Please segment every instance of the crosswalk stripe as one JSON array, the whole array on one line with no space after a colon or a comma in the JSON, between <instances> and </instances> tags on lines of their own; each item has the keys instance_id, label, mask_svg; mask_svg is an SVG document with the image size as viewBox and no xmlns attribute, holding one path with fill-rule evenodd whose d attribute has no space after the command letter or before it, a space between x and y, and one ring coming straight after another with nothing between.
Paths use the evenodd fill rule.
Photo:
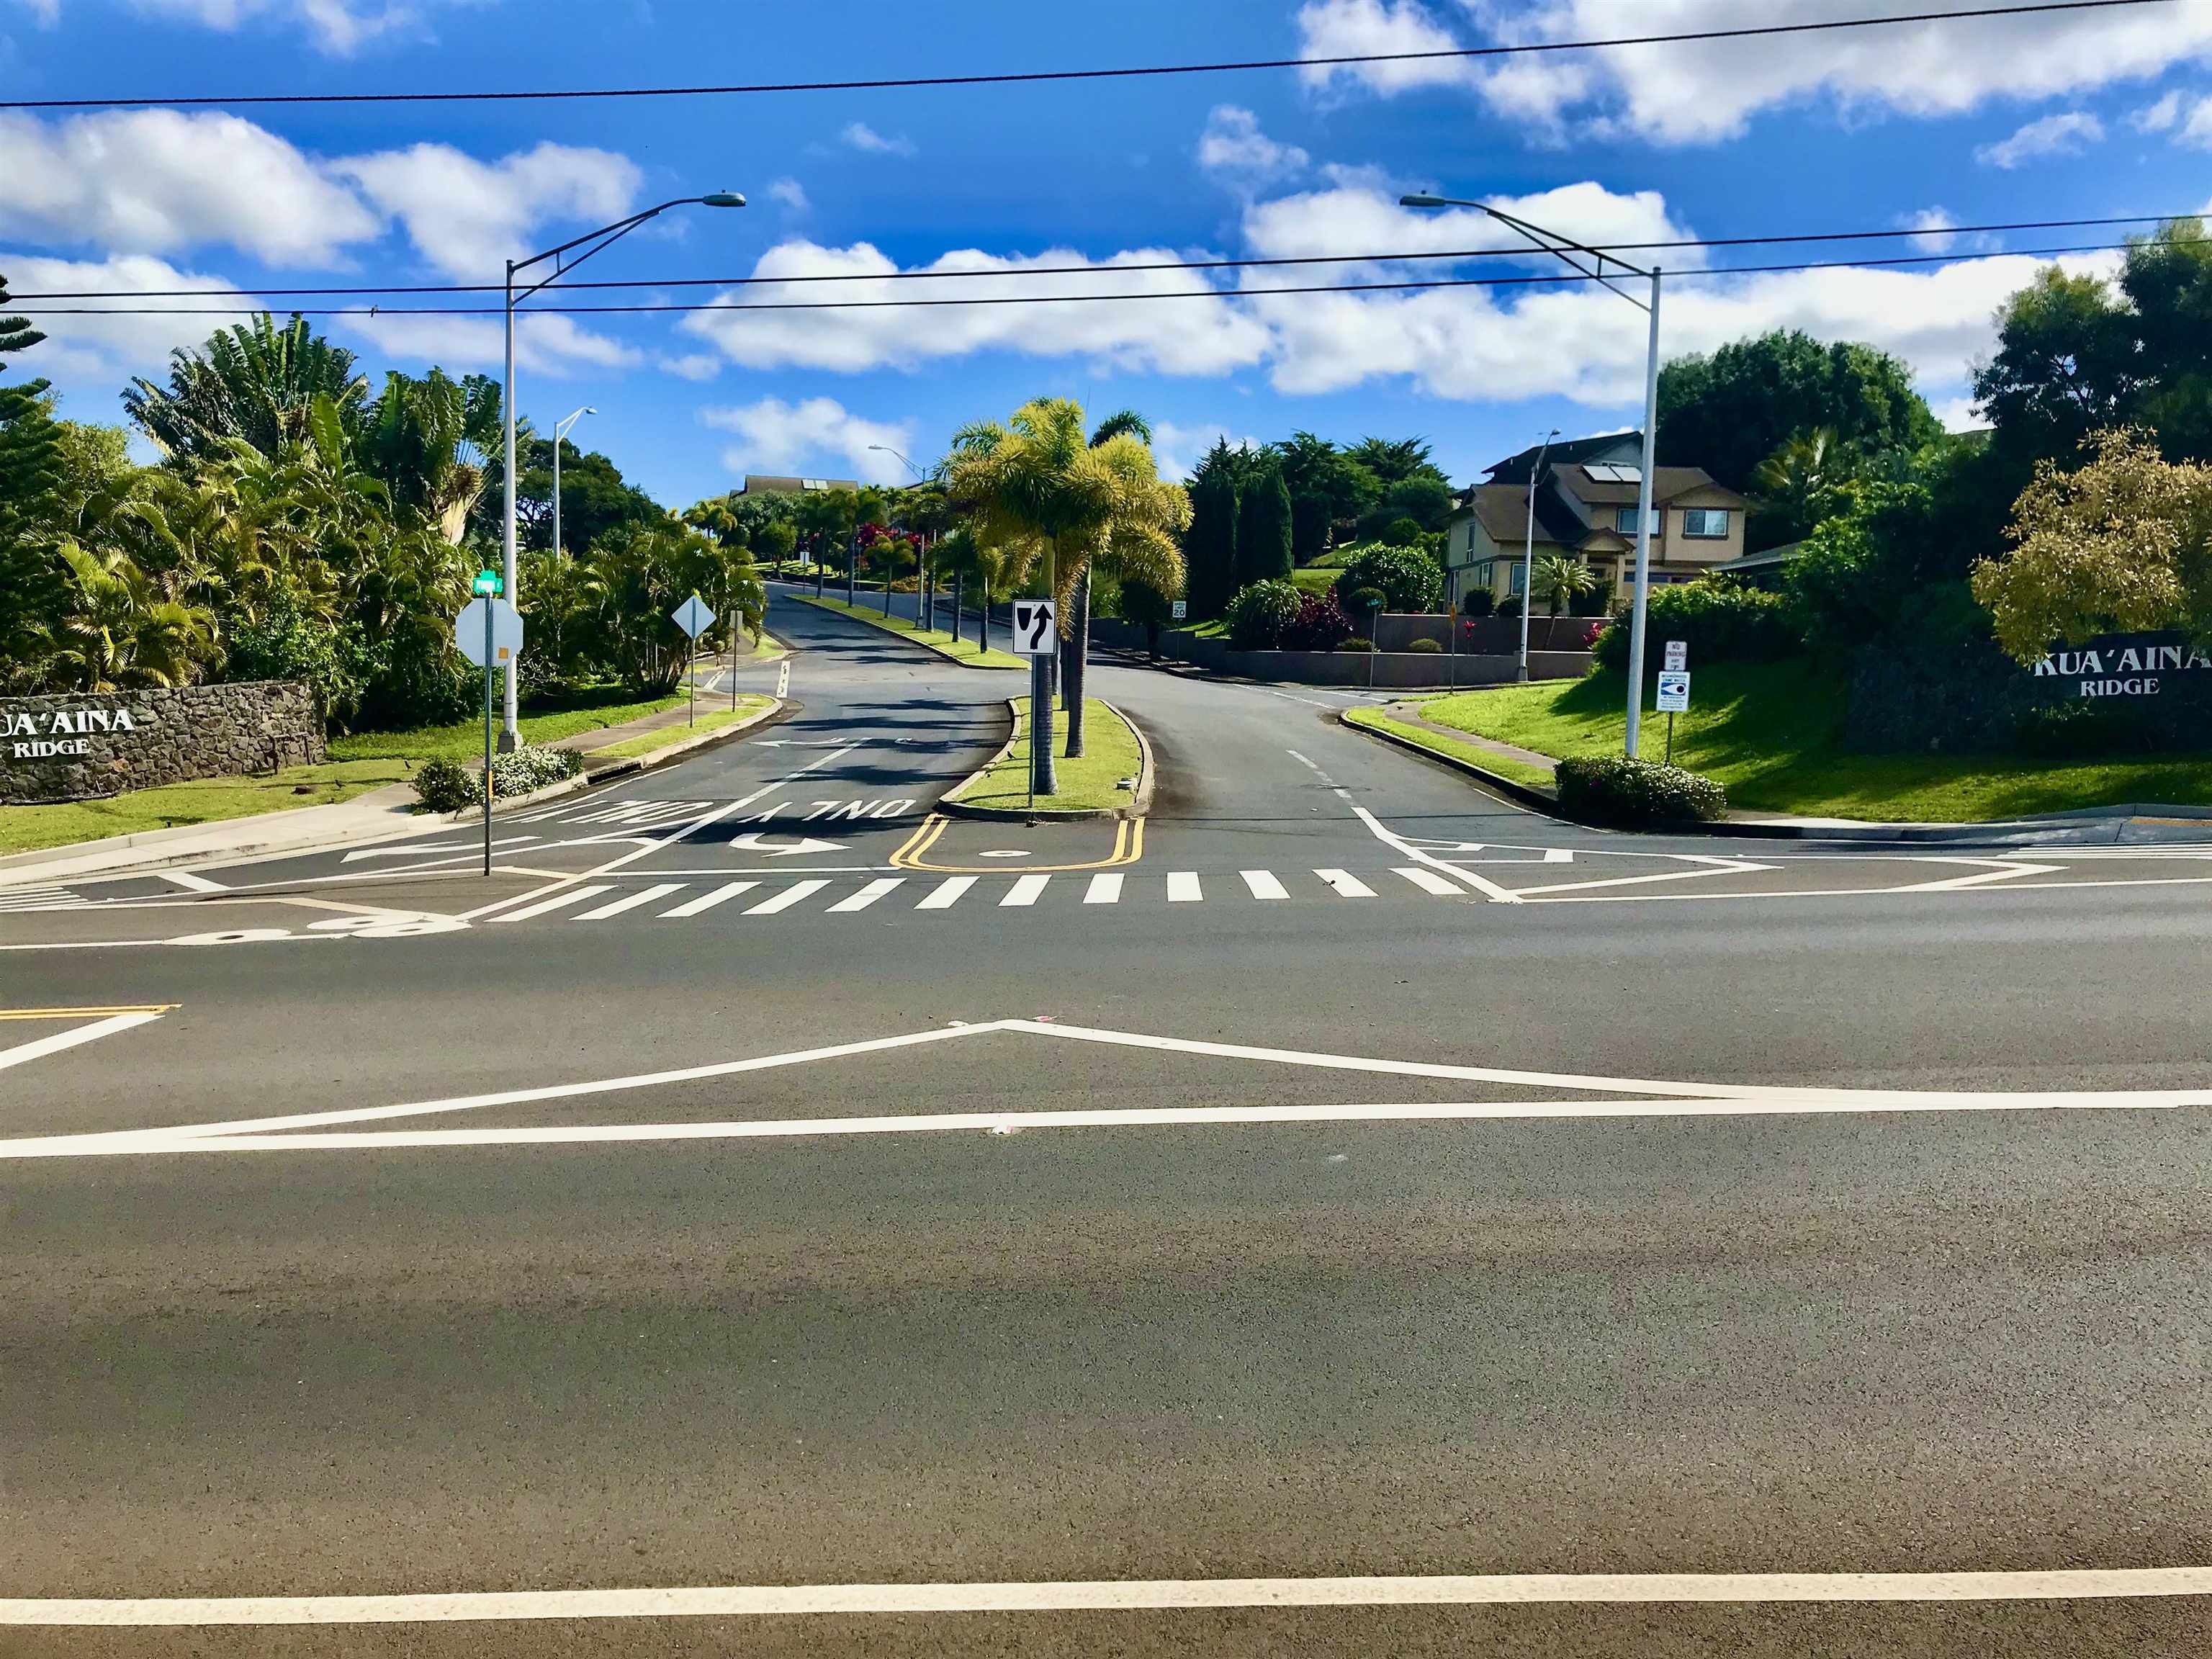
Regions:
<instances>
[{"instance_id":1,"label":"crosswalk stripe","mask_svg":"<svg viewBox=\"0 0 2212 1659\"><path fill-rule=\"evenodd\" d=\"M948 878L917 903L916 910L941 910L949 908L977 883L978 878L972 876L959 876Z\"/></svg>"},{"instance_id":2,"label":"crosswalk stripe","mask_svg":"<svg viewBox=\"0 0 2212 1659\"><path fill-rule=\"evenodd\" d=\"M1371 898L1376 896L1375 890L1346 871L1334 869L1317 869L1314 873L1340 896L1349 898Z\"/></svg>"},{"instance_id":3,"label":"crosswalk stripe","mask_svg":"<svg viewBox=\"0 0 2212 1659\"><path fill-rule=\"evenodd\" d=\"M1031 873L1020 876L1000 901L1000 908L1018 908L1032 906L1044 891L1050 880L1049 875Z\"/></svg>"},{"instance_id":4,"label":"crosswalk stripe","mask_svg":"<svg viewBox=\"0 0 2212 1659\"><path fill-rule=\"evenodd\" d=\"M587 922L608 919L683 890L684 883L665 883L653 885L622 896L572 918L574 921Z\"/></svg>"},{"instance_id":5,"label":"crosswalk stripe","mask_svg":"<svg viewBox=\"0 0 2212 1659\"><path fill-rule=\"evenodd\" d=\"M1170 872L1168 877L1168 898L1170 902L1190 902L1202 901L1203 893L1199 876L1192 872Z\"/></svg>"},{"instance_id":6,"label":"crosswalk stripe","mask_svg":"<svg viewBox=\"0 0 2212 1659\"><path fill-rule=\"evenodd\" d=\"M865 910L903 884L903 879L894 878L872 880L853 895L829 907L829 915L852 914Z\"/></svg>"},{"instance_id":7,"label":"crosswalk stripe","mask_svg":"<svg viewBox=\"0 0 2212 1659\"><path fill-rule=\"evenodd\" d=\"M1117 872L1095 874L1089 882L1084 902L1087 904L1113 904L1118 902L1121 896L1124 877Z\"/></svg>"},{"instance_id":8,"label":"crosswalk stripe","mask_svg":"<svg viewBox=\"0 0 2212 1659\"><path fill-rule=\"evenodd\" d=\"M817 879L799 883L778 894L747 909L744 914L750 916L777 914L795 905L830 884L827 881Z\"/></svg>"},{"instance_id":9,"label":"crosswalk stripe","mask_svg":"<svg viewBox=\"0 0 2212 1659\"><path fill-rule=\"evenodd\" d=\"M587 900L611 890L611 884L601 884L569 889L537 903L494 918L496 922L504 923L531 920Z\"/></svg>"},{"instance_id":10,"label":"crosswalk stripe","mask_svg":"<svg viewBox=\"0 0 2212 1659\"><path fill-rule=\"evenodd\" d=\"M660 919L689 919L704 913L759 885L757 881L742 880L730 882L703 895L663 913Z\"/></svg>"},{"instance_id":11,"label":"crosswalk stripe","mask_svg":"<svg viewBox=\"0 0 2212 1659\"><path fill-rule=\"evenodd\" d=\"M1431 871L1418 866L1397 867L1394 872L1415 885L1431 894L1440 896L1461 896L1463 890Z\"/></svg>"},{"instance_id":12,"label":"crosswalk stripe","mask_svg":"<svg viewBox=\"0 0 2212 1659\"><path fill-rule=\"evenodd\" d=\"M1280 881L1272 872L1248 870L1240 872L1244 882L1255 899L1270 901L1288 899L1290 894Z\"/></svg>"}]
</instances>

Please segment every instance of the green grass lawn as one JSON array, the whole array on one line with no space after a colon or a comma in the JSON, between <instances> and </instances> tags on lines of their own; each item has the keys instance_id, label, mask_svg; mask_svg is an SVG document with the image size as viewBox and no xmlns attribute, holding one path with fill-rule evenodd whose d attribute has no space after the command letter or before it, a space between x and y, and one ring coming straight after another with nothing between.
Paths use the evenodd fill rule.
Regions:
<instances>
[{"instance_id":1,"label":"green grass lawn","mask_svg":"<svg viewBox=\"0 0 2212 1659\"><path fill-rule=\"evenodd\" d=\"M1838 744L1844 690L1833 679L1804 663L1711 665L1695 672L1692 711L1676 719L1674 762L1723 782L1733 809L1881 821L1972 822L2134 802L2212 804L2212 754L2132 757L2108 762L2049 761L2008 755L1865 755L1845 752ZM1599 673L1580 681L1541 683L1464 693L1422 704L1425 719L1558 757L1618 754L1625 736L1626 680L1618 673ZM1642 736L1644 756L1656 761L1663 756L1667 717L1646 712Z\"/></svg>"},{"instance_id":2,"label":"green grass lawn","mask_svg":"<svg viewBox=\"0 0 2212 1659\"><path fill-rule=\"evenodd\" d=\"M1392 719L1376 708L1358 708L1347 710L1344 717L1348 724L1371 730L1387 731L1437 753L1468 762L1492 773L1529 787L1549 789L1554 781L1548 771L1508 756L1501 756L1465 742Z\"/></svg>"},{"instance_id":3,"label":"green grass lawn","mask_svg":"<svg viewBox=\"0 0 2212 1659\"><path fill-rule=\"evenodd\" d=\"M695 722L680 722L651 731L604 748L589 751L591 757L624 759L644 756L696 736L745 720L775 703L775 697L763 694L740 694L735 709L720 703L701 712Z\"/></svg>"},{"instance_id":4,"label":"green grass lawn","mask_svg":"<svg viewBox=\"0 0 2212 1659\"><path fill-rule=\"evenodd\" d=\"M351 734L331 739L327 763L286 769L272 776L210 779L134 791L94 801L0 807L0 854L65 846L80 842L341 802L387 784L404 781L425 759L481 759L483 722L480 717L453 725L399 732ZM570 707L524 714L519 723L526 742L543 743L612 725L674 706L684 700L677 696L636 702L612 687L582 694Z\"/></svg>"},{"instance_id":5,"label":"green grass lawn","mask_svg":"<svg viewBox=\"0 0 2212 1659\"><path fill-rule=\"evenodd\" d=\"M1334 592L1340 572L1331 568L1308 567L1293 570L1291 580L1303 592L1325 595Z\"/></svg>"},{"instance_id":6,"label":"green grass lawn","mask_svg":"<svg viewBox=\"0 0 2212 1659\"><path fill-rule=\"evenodd\" d=\"M1028 659L995 648L982 650L971 637L956 640L943 629L922 629L914 619L884 616L880 608L852 605L826 597L799 596L800 602L844 615L910 640L965 666L997 669L1028 668Z\"/></svg>"},{"instance_id":7,"label":"green grass lawn","mask_svg":"<svg viewBox=\"0 0 2212 1659\"><path fill-rule=\"evenodd\" d=\"M1064 745L1068 715L1065 707L1054 712L1057 794L1037 798L1036 805L1048 810L1118 809L1131 803L1133 791L1119 788L1120 781L1138 776L1141 763L1137 737L1129 725L1102 700L1086 698L1085 755L1073 760L1058 752ZM952 797L964 805L1011 812L1023 811L1029 806L1029 698L1018 699L1017 741L1007 756L992 767L972 787Z\"/></svg>"}]
</instances>

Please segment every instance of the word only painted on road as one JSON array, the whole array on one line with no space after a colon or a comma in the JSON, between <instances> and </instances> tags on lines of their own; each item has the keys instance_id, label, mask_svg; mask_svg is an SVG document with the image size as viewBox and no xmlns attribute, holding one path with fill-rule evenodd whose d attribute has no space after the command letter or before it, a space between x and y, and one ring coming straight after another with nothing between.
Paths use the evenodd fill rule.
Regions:
<instances>
[{"instance_id":1,"label":"word only painted on road","mask_svg":"<svg viewBox=\"0 0 2212 1659\"><path fill-rule=\"evenodd\" d=\"M792 817L801 822L828 821L853 821L898 818L912 814L918 807L916 800L902 799L874 799L854 800L787 800L732 820L740 823L762 823Z\"/></svg>"}]
</instances>

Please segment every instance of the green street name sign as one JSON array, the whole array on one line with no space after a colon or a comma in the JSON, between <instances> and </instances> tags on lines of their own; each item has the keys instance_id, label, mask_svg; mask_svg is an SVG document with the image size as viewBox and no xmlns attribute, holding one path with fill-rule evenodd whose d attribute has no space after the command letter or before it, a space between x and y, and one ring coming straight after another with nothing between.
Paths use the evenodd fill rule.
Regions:
<instances>
[{"instance_id":1,"label":"green street name sign","mask_svg":"<svg viewBox=\"0 0 2212 1659\"><path fill-rule=\"evenodd\" d=\"M472 593L481 596L497 596L502 592L503 584L500 573L486 570L478 573L472 581Z\"/></svg>"}]
</instances>

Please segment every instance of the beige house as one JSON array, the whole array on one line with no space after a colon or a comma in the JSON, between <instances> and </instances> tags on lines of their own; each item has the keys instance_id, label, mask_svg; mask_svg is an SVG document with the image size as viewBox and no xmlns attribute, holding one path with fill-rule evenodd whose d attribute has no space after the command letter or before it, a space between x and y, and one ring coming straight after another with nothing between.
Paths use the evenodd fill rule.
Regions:
<instances>
[{"instance_id":1,"label":"beige house","mask_svg":"<svg viewBox=\"0 0 2212 1659\"><path fill-rule=\"evenodd\" d=\"M1632 589L1636 550L1636 514L1640 489L1642 434L1632 431L1553 445L1546 457L1535 495L1534 556L1578 556L1592 568L1602 586L1598 599L1623 599ZM1454 605L1486 587L1502 605L1520 599L1528 547L1528 484L1540 453L1534 447L1490 468L1486 482L1472 486L1447 522L1449 594ZM1743 556L1746 500L1696 467L1662 466L1655 472L1651 579L1654 586L1684 581Z\"/></svg>"}]
</instances>

